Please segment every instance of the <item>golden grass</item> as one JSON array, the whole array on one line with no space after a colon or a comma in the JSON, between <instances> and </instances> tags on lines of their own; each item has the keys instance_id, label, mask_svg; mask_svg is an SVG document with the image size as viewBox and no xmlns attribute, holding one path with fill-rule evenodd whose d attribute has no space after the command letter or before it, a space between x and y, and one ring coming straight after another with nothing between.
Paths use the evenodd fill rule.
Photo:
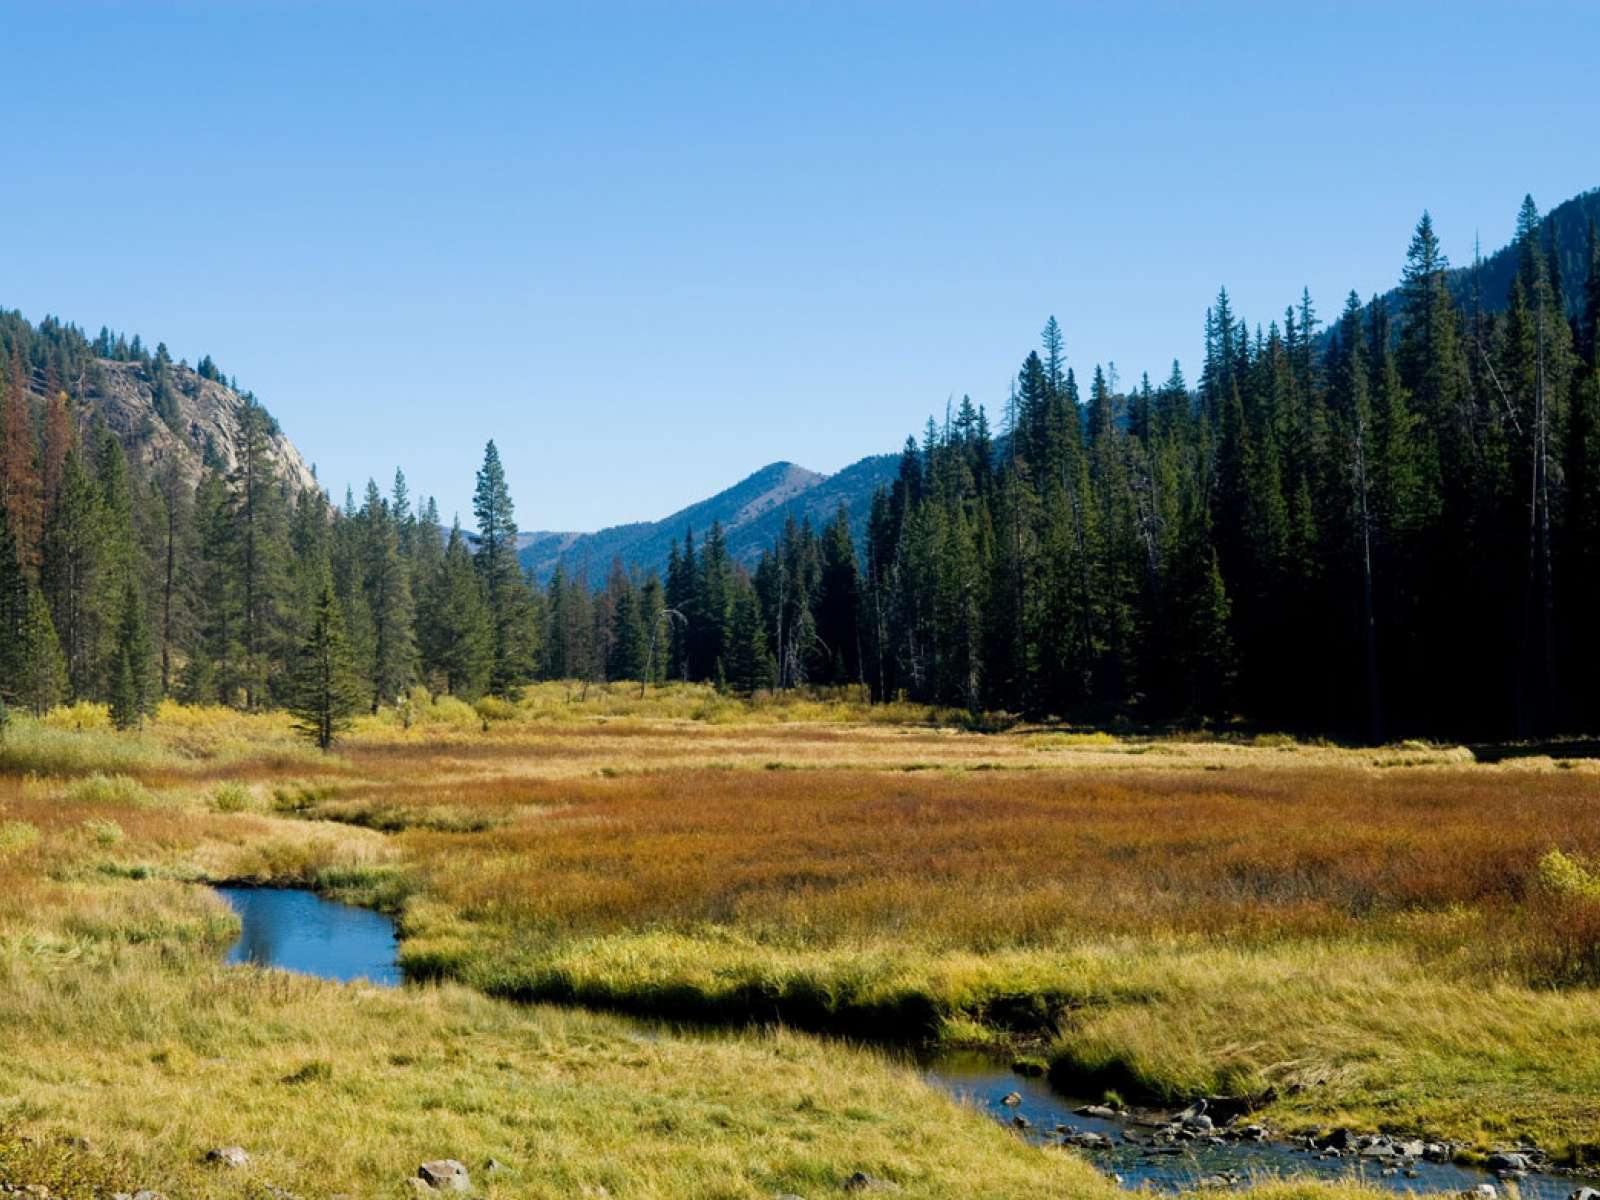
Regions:
<instances>
[{"instance_id":1,"label":"golden grass","mask_svg":"<svg viewBox=\"0 0 1600 1200\"><path fill-rule=\"evenodd\" d=\"M116 1161L192 1186L203 1177L182 1155L203 1139L247 1141L206 1114L232 1114L270 1152L275 1182L300 1192L319 1154L358 1195L397 1185L411 1155L468 1152L539 1164L539 1181L517 1176L504 1195L555 1195L600 1182L614 1195L747 1195L820 1191L829 1172L877 1168L925 1194L1066 1194L1097 1185L957 1113L878 1060L797 1037L658 1038L639 1059L622 1024L494 1004L451 988L390 997L297 983L282 1001L197 957L225 920L187 880L239 878L308 884L400 911L409 969L498 995L734 1022L756 1018L874 1038L1043 1039L1060 1078L1177 1099L1205 1091L1276 1092L1268 1117L1295 1126L1346 1120L1491 1143L1526 1134L1574 1158L1589 1153L1600 1123L1600 888L1600 778L1588 763L1525 760L1478 766L1465 749L1416 745L1357 751L1281 739L1185 741L1033 727L982 735L951 714L902 710L889 724L855 698L730 700L700 689L544 687L490 717L447 698L364 719L336 757L306 752L280 717L168 707L137 737L19 720L0 755L0 966L18 994L0 1050L35 1056L26 1094L53 1098L38 1112L0 1082L0 1121L104 1140ZM201 1072L192 1105L175 1070L123 1126L96 1116L92 1098L132 1096L163 1048L134 1039L126 1068L111 1058L136 1032L116 1012L176 1011L187 1002L199 1013L174 1062L238 1057L259 1097L226 1072ZM868 1115L804 1135L823 1149L814 1170L762 1149L788 1135L795 1097L767 1087L774 1054L872 1098L843 1104ZM585 1081L631 1116L621 1124L563 1097L539 1150L506 1150L506 1113L539 1106L527 1080L569 1069L573 1045L596 1046ZM320 1131L285 1109L311 1093L276 1087L301 1059L331 1064L316 1101L383 1115L374 1151L338 1122ZM461 1047L424 1070L369 1077L356 1047L412 1037ZM436 1111L458 1148L420 1144ZM75 998L53 1025L41 996L56 988ZM918 1175L928 1137L955 1157ZM418 1094L466 1095L461 1110L420 1106ZM724 1126L703 1115L718 1104L749 1113ZM628 1168L607 1182L605 1137ZM162 1132L163 1105L185 1114L178 1133Z\"/></svg>"}]
</instances>

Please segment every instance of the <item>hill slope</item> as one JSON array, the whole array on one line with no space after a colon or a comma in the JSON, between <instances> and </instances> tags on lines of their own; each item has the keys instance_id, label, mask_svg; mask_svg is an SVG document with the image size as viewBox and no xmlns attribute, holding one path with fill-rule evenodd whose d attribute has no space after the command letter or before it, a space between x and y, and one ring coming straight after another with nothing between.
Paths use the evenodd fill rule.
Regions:
<instances>
[{"instance_id":1,"label":"hill slope","mask_svg":"<svg viewBox=\"0 0 1600 1200\"><path fill-rule=\"evenodd\" d=\"M100 359L86 375L86 385L78 416L80 432L97 413L118 437L130 461L151 469L173 460L190 486L197 482L207 460L226 473L236 466L242 438L242 416L247 402L239 393L219 382L201 377L188 367L174 365L168 368L177 413L170 424L159 416L154 401L154 380L149 370L137 362ZM314 475L296 447L272 421L270 439L278 472L294 492L317 487Z\"/></svg>"},{"instance_id":2,"label":"hill slope","mask_svg":"<svg viewBox=\"0 0 1600 1200\"><path fill-rule=\"evenodd\" d=\"M1588 272L1587 229L1591 220L1600 225L1600 187L1565 201L1544 215L1546 245L1560 274L1563 296L1569 315L1578 315ZM1516 243L1512 242L1483 258L1476 268L1484 312L1495 313L1505 309L1517 267ZM1448 274L1449 287L1458 306L1465 312L1470 310L1474 281L1474 264L1457 264ZM1381 296L1390 313L1400 314L1404 295L1398 285ZM1325 344L1331 330L1325 326L1318 340Z\"/></svg>"},{"instance_id":3,"label":"hill slope","mask_svg":"<svg viewBox=\"0 0 1600 1200\"><path fill-rule=\"evenodd\" d=\"M15 311L0 311L0 365L7 377L5 393L11 397L18 383L34 429L41 429L47 398L63 392L69 396L69 410L79 446L100 421L118 438L130 463L150 473L173 463L186 486L196 485L207 462L227 474L238 464L247 399L213 372L203 375L187 365L164 360L164 349L155 357L119 339L107 352L108 333L92 343L75 327L48 316L36 327ZM294 493L317 486L314 474L292 442L269 416L269 443L280 474ZM164 369L165 387L158 379Z\"/></svg>"},{"instance_id":4,"label":"hill slope","mask_svg":"<svg viewBox=\"0 0 1600 1200\"><path fill-rule=\"evenodd\" d=\"M727 535L730 555L751 566L791 515L818 524L831 518L841 502L850 510L853 528L865 518L872 491L892 476L898 457L891 455L866 458L829 477L788 462L771 463L723 491L661 519L612 527L593 533L536 532L522 534L519 557L524 567L544 582L560 562L569 571L586 570L591 581L598 583L614 558L647 571L664 571L672 543L681 539L686 529L692 529L699 540L715 520Z\"/></svg>"}]
</instances>

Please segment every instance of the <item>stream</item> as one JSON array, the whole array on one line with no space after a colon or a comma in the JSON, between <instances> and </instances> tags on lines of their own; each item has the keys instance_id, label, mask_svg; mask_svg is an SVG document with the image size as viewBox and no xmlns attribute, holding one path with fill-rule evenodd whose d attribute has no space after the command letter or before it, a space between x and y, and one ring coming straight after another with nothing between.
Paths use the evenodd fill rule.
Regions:
<instances>
[{"instance_id":1,"label":"stream","mask_svg":"<svg viewBox=\"0 0 1600 1200\"><path fill-rule=\"evenodd\" d=\"M1264 1179L1294 1177L1360 1181L1386 1190L1405 1193L1458 1193L1499 1181L1488 1172L1453 1164L1315 1154L1282 1142L1197 1139L1170 1146L1151 1144L1159 1122L1153 1114L1079 1115L1089 1099L1064 1096L1043 1079L1022 1077L989 1057L955 1052L924 1059L917 1063L925 1082L1041 1144L1061 1142L1063 1130L1099 1134L1109 1142L1104 1148L1082 1150L1089 1161L1130 1188L1172 1192L1202 1184L1246 1185ZM392 920L379 913L326 900L304 889L219 887L215 890L238 914L243 929L226 961L284 969L343 982L366 980L381 986L399 986L404 980L397 962L398 942ZM1515 1183L1521 1196L1530 1200L1568 1200L1581 1182L1572 1176L1532 1172Z\"/></svg>"}]
</instances>

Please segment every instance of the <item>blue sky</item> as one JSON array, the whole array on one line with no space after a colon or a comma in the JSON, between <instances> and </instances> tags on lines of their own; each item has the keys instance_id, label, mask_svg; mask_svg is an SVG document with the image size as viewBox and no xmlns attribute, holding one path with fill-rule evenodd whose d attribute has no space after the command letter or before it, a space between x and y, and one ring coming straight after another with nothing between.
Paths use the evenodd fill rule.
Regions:
<instances>
[{"instance_id":1,"label":"blue sky","mask_svg":"<svg viewBox=\"0 0 1600 1200\"><path fill-rule=\"evenodd\" d=\"M1179 359L1193 378L1204 308L1221 283L1250 320L1270 320L1306 285L1326 316L1352 286L1367 295L1395 281L1414 219L1428 206L1454 259L1506 241L1524 191L1546 207L1600 183L1595 72L1600 13L1593 5L847 3L314 4L217 2L202 4L0 4L8 182L1 190L0 304L163 340L191 363L207 352L261 397L336 493L404 465L414 489L465 515L484 440L499 440L523 528L586 528L663 515L779 458L830 472L867 453L893 450L951 395L1001 407L1009 375L1054 312L1078 369L1113 360L1125 381Z\"/></svg>"}]
</instances>

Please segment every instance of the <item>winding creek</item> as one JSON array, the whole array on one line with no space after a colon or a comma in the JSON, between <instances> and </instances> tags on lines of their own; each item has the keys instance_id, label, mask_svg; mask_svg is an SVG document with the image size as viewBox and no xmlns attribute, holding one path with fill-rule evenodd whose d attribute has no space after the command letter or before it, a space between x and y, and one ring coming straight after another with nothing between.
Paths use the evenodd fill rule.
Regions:
<instances>
[{"instance_id":1,"label":"winding creek","mask_svg":"<svg viewBox=\"0 0 1600 1200\"><path fill-rule=\"evenodd\" d=\"M1391 1191L1406 1193L1464 1192L1499 1181L1488 1172L1448 1163L1311 1153L1282 1142L1199 1138L1170 1145L1155 1144L1151 1138L1166 1121L1153 1114L1082 1115L1086 1100L1063 1096L1042 1079L1021 1077L988 1057L957 1053L937 1055L918 1064L926 1082L1039 1143L1059 1143L1066 1132L1102 1135L1104 1148L1083 1150L1089 1160L1128 1187L1170 1192L1202 1183L1240 1185L1261 1179L1292 1176L1361 1181ZM218 887L217 892L238 913L243 929L227 960L283 969L345 982L362 979L384 986L399 986L404 980L397 962L398 942L392 920L380 913L332 902L302 889ZM1572 1176L1533 1172L1518 1180L1515 1188L1527 1200L1568 1200L1580 1182Z\"/></svg>"}]
</instances>

